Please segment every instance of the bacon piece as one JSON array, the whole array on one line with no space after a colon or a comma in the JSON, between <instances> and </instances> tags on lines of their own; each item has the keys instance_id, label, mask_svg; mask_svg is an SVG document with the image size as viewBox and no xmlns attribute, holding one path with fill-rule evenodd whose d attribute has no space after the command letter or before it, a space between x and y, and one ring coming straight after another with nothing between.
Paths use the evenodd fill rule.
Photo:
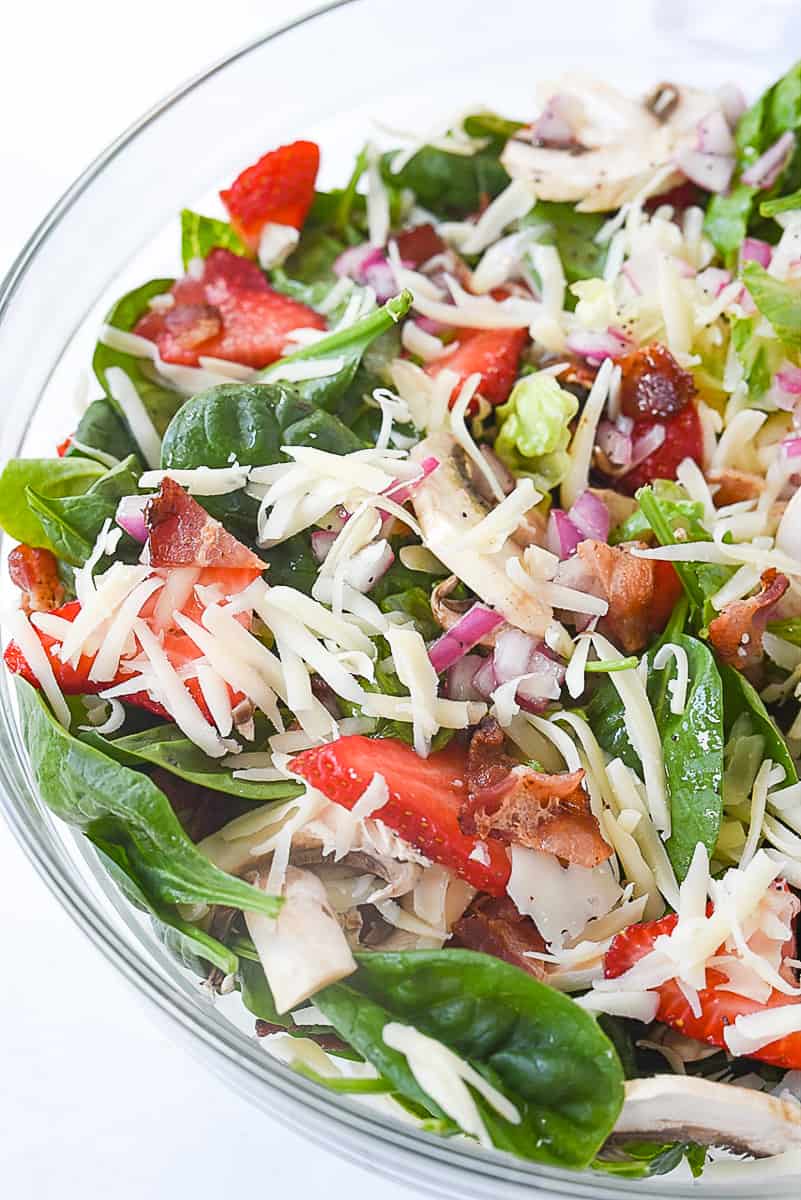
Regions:
<instances>
[{"instance_id":1,"label":"bacon piece","mask_svg":"<svg viewBox=\"0 0 801 1200\"><path fill-rule=\"evenodd\" d=\"M681 592L681 586L672 565L635 557L626 546L611 547L597 540L585 540L577 546L577 556L591 572L598 585L596 590L609 604L608 612L599 624L599 628L627 653L639 651L646 645L651 635L663 628Z\"/></svg>"},{"instance_id":2,"label":"bacon piece","mask_svg":"<svg viewBox=\"0 0 801 1200\"><path fill-rule=\"evenodd\" d=\"M755 596L742 600L735 601L725 606L718 617L711 621L708 628L709 639L718 655L724 663L741 671L746 671L760 663L763 655L763 636L774 607L789 588L789 580L772 568L765 571L761 578L762 590Z\"/></svg>"},{"instance_id":3,"label":"bacon piece","mask_svg":"<svg viewBox=\"0 0 801 1200\"><path fill-rule=\"evenodd\" d=\"M460 814L460 825L464 833L484 839L490 836L555 855L568 862L591 868L608 858L613 852L603 838L597 821L590 808L589 797L582 785L585 771L550 775L518 763L505 751L503 733L494 718L484 718L472 737L468 754L467 772L468 799Z\"/></svg>"},{"instance_id":4,"label":"bacon piece","mask_svg":"<svg viewBox=\"0 0 801 1200\"><path fill-rule=\"evenodd\" d=\"M447 250L446 244L436 231L432 223L424 223L405 230L398 234L396 241L399 255L402 261L409 264L416 269L435 256Z\"/></svg>"},{"instance_id":5,"label":"bacon piece","mask_svg":"<svg viewBox=\"0 0 801 1200\"><path fill-rule=\"evenodd\" d=\"M762 494L765 484L764 479L758 475L732 468L731 467L710 469L707 476L710 485L717 485L717 491L713 487L715 504L718 508L747 500L757 499Z\"/></svg>"},{"instance_id":6,"label":"bacon piece","mask_svg":"<svg viewBox=\"0 0 801 1200\"><path fill-rule=\"evenodd\" d=\"M155 568L176 567L220 568L252 571L255 580L268 566L227 531L221 523L210 516L199 503L172 479L164 477L159 493L150 500L145 509L145 520L148 530L148 545L151 565Z\"/></svg>"},{"instance_id":7,"label":"bacon piece","mask_svg":"<svg viewBox=\"0 0 801 1200\"><path fill-rule=\"evenodd\" d=\"M686 407L696 394L695 386L692 374L681 369L675 358L664 346L656 343L631 352L618 360L622 375L620 402L625 415L635 420L639 417L653 418L673 416Z\"/></svg>"},{"instance_id":8,"label":"bacon piece","mask_svg":"<svg viewBox=\"0 0 801 1200\"><path fill-rule=\"evenodd\" d=\"M547 975L547 965L541 960L527 956L528 952L545 952L545 942L531 918L521 915L508 897L494 897L479 895L472 902L461 918L454 924L452 939L448 945L465 948L488 954L508 962L541 980Z\"/></svg>"},{"instance_id":9,"label":"bacon piece","mask_svg":"<svg viewBox=\"0 0 801 1200\"><path fill-rule=\"evenodd\" d=\"M181 304L167 311L164 316L164 329L177 347L190 350L221 332L222 326L222 319L219 309L207 303L198 304Z\"/></svg>"},{"instance_id":10,"label":"bacon piece","mask_svg":"<svg viewBox=\"0 0 801 1200\"><path fill-rule=\"evenodd\" d=\"M65 590L59 578L56 557L50 550L21 544L11 551L8 557L8 567L11 580L22 592L22 606L25 612L40 611L48 611L58 608L64 602Z\"/></svg>"}]
</instances>

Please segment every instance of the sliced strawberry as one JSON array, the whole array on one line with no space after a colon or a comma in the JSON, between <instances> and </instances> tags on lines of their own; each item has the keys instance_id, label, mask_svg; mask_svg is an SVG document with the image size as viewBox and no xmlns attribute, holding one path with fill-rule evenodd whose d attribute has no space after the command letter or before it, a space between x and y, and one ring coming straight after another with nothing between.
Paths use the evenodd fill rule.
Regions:
<instances>
[{"instance_id":1,"label":"sliced strawberry","mask_svg":"<svg viewBox=\"0 0 801 1200\"><path fill-rule=\"evenodd\" d=\"M673 417L635 420L632 436L635 442L654 427L661 426L665 428L665 440L657 449L615 483L616 489L632 496L641 487L657 479L675 480L679 463L688 457L700 464L702 460L703 444L703 434L696 404L691 402Z\"/></svg>"},{"instance_id":2,"label":"sliced strawberry","mask_svg":"<svg viewBox=\"0 0 801 1200\"><path fill-rule=\"evenodd\" d=\"M266 154L240 174L229 188L219 193L228 212L231 223L244 242L253 250L257 248L262 230L267 223L284 224L301 230L314 196L315 183L319 165L319 148L314 142L297 141Z\"/></svg>"},{"instance_id":3,"label":"sliced strawberry","mask_svg":"<svg viewBox=\"0 0 801 1200\"><path fill-rule=\"evenodd\" d=\"M156 343L164 361L195 367L201 357L214 357L257 368L266 366L281 358L289 331L302 327L326 329L325 319L311 308L272 289L256 264L223 248L215 248L205 260L203 274L199 279L189 276L177 281L171 291L176 303L165 311L149 311L137 323L133 332Z\"/></svg>"},{"instance_id":4,"label":"sliced strawberry","mask_svg":"<svg viewBox=\"0 0 801 1200\"><path fill-rule=\"evenodd\" d=\"M72 435L70 435L57 445L56 450L58 457L64 457L69 449L72 442Z\"/></svg>"},{"instance_id":5,"label":"sliced strawberry","mask_svg":"<svg viewBox=\"0 0 801 1200\"><path fill-rule=\"evenodd\" d=\"M701 1009L700 1016L695 1016L677 982L671 979L655 989L659 996L657 1019L691 1038L725 1048L724 1030L740 1016L797 1003L801 1000L774 989L764 1004L724 990L716 990L717 986L726 982L726 976L710 968L707 972L708 986L698 992ZM604 964L605 977L611 979L622 975L652 949L658 937L671 934L679 918L672 913L658 921L633 925L615 937L605 957ZM786 1069L801 1069L801 1033L795 1033L769 1044L750 1056ZM784 950L787 957L794 957L795 945L788 943Z\"/></svg>"},{"instance_id":6,"label":"sliced strawberry","mask_svg":"<svg viewBox=\"0 0 801 1200\"><path fill-rule=\"evenodd\" d=\"M478 393L493 406L502 404L507 400L517 377L519 359L529 335L525 329L504 330L458 330L458 345L449 353L429 364L425 369L426 373L434 379L444 368L456 372L459 378L451 396L451 405L455 402L459 390L467 378L474 373L482 375Z\"/></svg>"},{"instance_id":7,"label":"sliced strawberry","mask_svg":"<svg viewBox=\"0 0 801 1200\"><path fill-rule=\"evenodd\" d=\"M396 739L371 739L357 734L303 752L292 761L291 768L334 802L351 810L377 772L383 777L389 790L389 802L371 814L410 842L429 858L453 870L479 890L498 896L504 894L510 871L509 862L504 846L493 837L485 840L486 856L479 851L480 840L461 833L458 816L467 799L466 768L466 751L455 743L426 759L420 758L411 747Z\"/></svg>"},{"instance_id":8,"label":"sliced strawberry","mask_svg":"<svg viewBox=\"0 0 801 1200\"><path fill-rule=\"evenodd\" d=\"M667 561L652 560L654 565L654 587L649 612L649 630L651 634L658 634L663 631L683 593L683 587L673 565Z\"/></svg>"},{"instance_id":9,"label":"sliced strawberry","mask_svg":"<svg viewBox=\"0 0 801 1200\"><path fill-rule=\"evenodd\" d=\"M153 568L187 567L221 568L227 573L233 570L248 572L250 583L266 569L266 564L227 531L221 523L210 516L200 504L172 479L165 477L157 494L150 499L145 509L145 521L148 531L149 562Z\"/></svg>"}]
</instances>

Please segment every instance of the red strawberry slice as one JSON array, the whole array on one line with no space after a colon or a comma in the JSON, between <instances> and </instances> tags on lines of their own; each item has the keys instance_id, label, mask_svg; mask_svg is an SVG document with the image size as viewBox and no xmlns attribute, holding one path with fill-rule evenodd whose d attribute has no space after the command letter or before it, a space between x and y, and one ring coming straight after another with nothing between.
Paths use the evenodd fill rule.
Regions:
<instances>
[{"instance_id":1,"label":"red strawberry slice","mask_svg":"<svg viewBox=\"0 0 801 1200\"><path fill-rule=\"evenodd\" d=\"M240 174L229 188L219 193L228 212L231 223L244 242L252 249L257 249L262 230L267 223L277 223L301 229L314 197L315 182L319 166L319 148L314 142L297 141L266 154Z\"/></svg>"},{"instance_id":2,"label":"red strawberry slice","mask_svg":"<svg viewBox=\"0 0 801 1200\"><path fill-rule=\"evenodd\" d=\"M478 889L497 896L504 895L510 869L506 849L497 839L488 838L483 842L484 852L478 852L479 839L464 834L459 827L459 814L467 799L467 761L465 749L455 743L425 759L420 758L410 746L396 739L371 739L358 734L301 753L291 762L291 769L321 791L330 800L351 810L377 772L383 777L389 790L389 802L372 814L434 861L452 869Z\"/></svg>"},{"instance_id":3,"label":"red strawberry slice","mask_svg":"<svg viewBox=\"0 0 801 1200\"><path fill-rule=\"evenodd\" d=\"M726 978L720 971L708 970L707 987L699 991L700 1015L695 1016L677 982L672 979L654 989L659 997L657 1019L691 1038L725 1048L724 1031L737 1017L801 1002L799 998L790 996L774 989L766 1002L762 1003L725 990L717 990L718 986L726 982ZM633 925L615 937L604 959L604 972L607 979L620 977L652 949L658 937L672 934L678 919L674 913L657 921ZM801 1069L801 1033L794 1033L767 1045L750 1056L786 1069ZM794 958L796 950L794 937L783 948L786 958Z\"/></svg>"},{"instance_id":4,"label":"red strawberry slice","mask_svg":"<svg viewBox=\"0 0 801 1200\"><path fill-rule=\"evenodd\" d=\"M223 248L214 248L205 260L201 278L186 277L176 282L171 291L176 303L167 311L150 311L137 322L133 332L156 343L164 361L196 367L201 356L214 357L257 368L267 366L282 356L288 332L301 327L326 329L325 319L311 308L272 289L256 264Z\"/></svg>"},{"instance_id":5,"label":"red strawberry slice","mask_svg":"<svg viewBox=\"0 0 801 1200\"><path fill-rule=\"evenodd\" d=\"M635 421L632 435L635 445L641 437L655 427L662 426L665 430L665 439L659 447L634 468L619 479L615 485L616 489L632 496L641 487L657 479L675 480L679 464L688 457L700 464L702 460L703 446L703 434L697 408L694 402L690 402L674 416L665 418L641 419Z\"/></svg>"},{"instance_id":6,"label":"red strawberry slice","mask_svg":"<svg viewBox=\"0 0 801 1200\"><path fill-rule=\"evenodd\" d=\"M507 400L517 377L520 356L528 337L526 329L504 330L458 330L458 344L453 351L429 364L424 370L430 377L436 378L442 370L447 369L457 373L459 380L451 395L451 405L455 402L462 385L471 374L479 373L482 379L477 392L493 406L502 404Z\"/></svg>"},{"instance_id":7,"label":"red strawberry slice","mask_svg":"<svg viewBox=\"0 0 801 1200\"><path fill-rule=\"evenodd\" d=\"M230 571L244 572L250 576L249 582L258 577L266 568L266 564L227 531L221 523L210 516L201 505L171 478L165 477L157 494L150 499L145 509L145 521L148 531L149 562L153 568L187 567L222 568L227 575Z\"/></svg>"}]
</instances>

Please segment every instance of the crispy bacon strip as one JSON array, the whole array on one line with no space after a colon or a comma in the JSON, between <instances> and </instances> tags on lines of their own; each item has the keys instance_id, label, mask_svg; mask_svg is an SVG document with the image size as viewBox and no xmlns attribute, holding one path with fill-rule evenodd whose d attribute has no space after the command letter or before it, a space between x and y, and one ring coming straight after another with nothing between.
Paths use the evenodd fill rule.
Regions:
<instances>
[{"instance_id":1,"label":"crispy bacon strip","mask_svg":"<svg viewBox=\"0 0 801 1200\"><path fill-rule=\"evenodd\" d=\"M543 979L549 970L542 960L526 956L530 952L545 952L545 942L531 918L521 915L508 897L494 897L479 895L472 902L461 918L454 924L452 940L449 944L488 954L510 963L539 979Z\"/></svg>"},{"instance_id":2,"label":"crispy bacon strip","mask_svg":"<svg viewBox=\"0 0 801 1200\"><path fill-rule=\"evenodd\" d=\"M265 570L267 565L225 529L223 525L209 515L201 505L173 480L167 477L162 482L159 493L148 502L145 511L151 565L155 568L184 567L210 567L252 571L255 578Z\"/></svg>"},{"instance_id":3,"label":"crispy bacon strip","mask_svg":"<svg viewBox=\"0 0 801 1200\"><path fill-rule=\"evenodd\" d=\"M50 611L61 606L65 596L65 590L59 578L56 558L50 550L22 544L11 550L8 559L8 567L11 580L22 592L22 606L25 612L40 611Z\"/></svg>"},{"instance_id":4,"label":"crispy bacon strip","mask_svg":"<svg viewBox=\"0 0 801 1200\"><path fill-rule=\"evenodd\" d=\"M788 579L772 568L763 573L761 578L762 590L755 596L728 604L709 625L709 639L718 655L724 663L741 671L746 671L760 663L763 655L763 637L767 623L774 607L790 586Z\"/></svg>"},{"instance_id":5,"label":"crispy bacon strip","mask_svg":"<svg viewBox=\"0 0 801 1200\"><path fill-rule=\"evenodd\" d=\"M610 606L598 627L628 654L641 649L647 644L652 627L651 611L654 600L656 571L653 560L637 558L624 547L611 547L600 541L586 540L577 545L577 555L599 582L599 590Z\"/></svg>"},{"instance_id":6,"label":"crispy bacon strip","mask_svg":"<svg viewBox=\"0 0 801 1200\"><path fill-rule=\"evenodd\" d=\"M519 764L505 752L503 732L493 718L485 718L473 735L468 753L467 774L468 799L460 815L460 825L464 833L484 839L490 836L555 855L568 862L591 868L606 860L613 851L603 838L597 821L590 808L589 797L582 785L585 771L550 775Z\"/></svg>"},{"instance_id":7,"label":"crispy bacon strip","mask_svg":"<svg viewBox=\"0 0 801 1200\"><path fill-rule=\"evenodd\" d=\"M711 469L708 473L708 481L713 487L715 505L719 508L743 501L757 499L763 492L765 483L763 478L752 473L729 467Z\"/></svg>"}]
</instances>

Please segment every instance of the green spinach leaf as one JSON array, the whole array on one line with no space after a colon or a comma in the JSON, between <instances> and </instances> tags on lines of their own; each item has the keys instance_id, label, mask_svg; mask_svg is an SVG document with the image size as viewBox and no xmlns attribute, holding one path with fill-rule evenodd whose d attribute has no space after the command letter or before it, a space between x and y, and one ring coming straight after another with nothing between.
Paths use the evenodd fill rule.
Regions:
<instances>
[{"instance_id":1,"label":"green spinach leaf","mask_svg":"<svg viewBox=\"0 0 801 1200\"><path fill-rule=\"evenodd\" d=\"M185 403L173 418L163 438L161 463L163 468L190 469L201 466L224 469L235 459L242 465L269 465L279 461L282 436L276 413L276 404L289 391L282 385L270 385L229 383L218 385L200 393Z\"/></svg>"},{"instance_id":2,"label":"green spinach leaf","mask_svg":"<svg viewBox=\"0 0 801 1200\"><path fill-rule=\"evenodd\" d=\"M25 501L28 488L43 498L51 499L80 495L86 492L95 481L106 473L107 468L93 459L73 457L34 459L12 459L6 465L0 477L0 524L9 536L32 546L50 549L57 553L57 549L51 542L38 513Z\"/></svg>"},{"instance_id":3,"label":"green spinach leaf","mask_svg":"<svg viewBox=\"0 0 801 1200\"><path fill-rule=\"evenodd\" d=\"M226 768L207 756L173 724L162 724L140 732L114 738L103 739L106 753L113 757L122 754L125 762L131 758L162 768L186 781L230 795L261 802L290 798L302 792L302 786L290 780L267 782L251 782L235 778L232 768Z\"/></svg>"},{"instance_id":4,"label":"green spinach leaf","mask_svg":"<svg viewBox=\"0 0 801 1200\"><path fill-rule=\"evenodd\" d=\"M217 869L199 852L185 834L164 793L144 775L122 765L74 737L54 719L40 693L20 677L16 679L23 735L41 798L58 817L82 830L118 862L125 861L125 868L148 898L160 904L198 903L219 904L276 916L282 902Z\"/></svg>"},{"instance_id":5,"label":"green spinach leaf","mask_svg":"<svg viewBox=\"0 0 801 1200\"><path fill-rule=\"evenodd\" d=\"M44 497L29 486L25 490L28 505L37 516L57 556L74 566L83 565L90 555L104 522L114 518L119 500L125 495L136 494L141 470L138 458L134 454L101 475L84 495L61 498ZM142 547L124 534L114 555L118 559L134 562L138 559Z\"/></svg>"},{"instance_id":6,"label":"green spinach leaf","mask_svg":"<svg viewBox=\"0 0 801 1200\"><path fill-rule=\"evenodd\" d=\"M493 199L511 182L497 155L490 150L483 150L468 156L456 155L431 146L424 146L397 172L393 172L392 165L398 151L391 151L382 156L381 173L385 183L397 189L409 188L420 204L435 213L455 217L465 217L477 211L487 199Z\"/></svg>"},{"instance_id":7,"label":"green spinach leaf","mask_svg":"<svg viewBox=\"0 0 801 1200\"><path fill-rule=\"evenodd\" d=\"M608 251L608 244L598 244L595 239L606 220L605 214L577 212L573 204L538 200L521 223L521 227L544 224L547 228L538 239L544 243L556 246L569 284L583 280L602 276Z\"/></svg>"},{"instance_id":8,"label":"green spinach leaf","mask_svg":"<svg viewBox=\"0 0 801 1200\"><path fill-rule=\"evenodd\" d=\"M112 366L122 369L127 375L138 394L144 408L159 436L163 435L170 421L185 399L181 394L155 381L148 373L149 361L121 351L115 350L98 341L93 358L93 370L107 397L124 422L125 417L109 386L107 372ZM153 280L126 294L112 307L106 317L107 324L124 331L131 331L140 317L148 311L148 303L153 297L169 290L174 281L166 278Z\"/></svg>"},{"instance_id":9,"label":"green spinach leaf","mask_svg":"<svg viewBox=\"0 0 801 1200\"><path fill-rule=\"evenodd\" d=\"M211 250L218 247L227 249L238 255L247 255L247 248L231 225L225 221L204 216L188 209L183 209L181 213L181 247L183 266L186 271L191 260L196 258L205 259Z\"/></svg>"},{"instance_id":10,"label":"green spinach leaf","mask_svg":"<svg viewBox=\"0 0 801 1200\"><path fill-rule=\"evenodd\" d=\"M528 1158L560 1166L581 1167L590 1163L612 1129L623 1101L623 1073L614 1049L595 1021L570 999L499 959L465 950L359 954L359 971L346 982L323 990L314 999L343 1038L360 1051L397 1090L439 1118L444 1115L412 1076L405 1058L384 1044L383 1027L390 1019L412 1025L460 1055L508 1096L521 1113L521 1124L513 1125L481 1103L481 1112L494 1143Z\"/></svg>"},{"instance_id":11,"label":"green spinach leaf","mask_svg":"<svg viewBox=\"0 0 801 1200\"><path fill-rule=\"evenodd\" d=\"M703 843L711 855L717 843L722 814L723 749L724 745L724 699L723 686L713 653L702 641L684 634L670 638L686 651L689 667L689 682L684 710L679 715L671 712L668 684L676 678L677 668L674 659L661 672L653 669L654 649L649 653L648 696L653 709L662 747L671 813L672 832L666 846L679 881L685 877L697 842ZM606 679L596 690L588 707L589 722L600 744L609 754L620 757L630 768L641 771L639 758L628 737L623 706L611 680Z\"/></svg>"},{"instance_id":12,"label":"green spinach leaf","mask_svg":"<svg viewBox=\"0 0 801 1200\"><path fill-rule=\"evenodd\" d=\"M139 456L139 449L127 426L106 396L92 401L82 415L65 457L82 457L82 452L73 444L77 442L96 450L100 450L121 460L133 455Z\"/></svg>"},{"instance_id":13,"label":"green spinach leaf","mask_svg":"<svg viewBox=\"0 0 801 1200\"><path fill-rule=\"evenodd\" d=\"M737 718L744 713L748 715L754 733L760 734L764 740L764 754L785 769L785 786L798 782L798 773L785 739L777 725L768 712L759 694L742 673L724 664L720 670L723 686L725 722L725 729L727 737Z\"/></svg>"}]
</instances>

